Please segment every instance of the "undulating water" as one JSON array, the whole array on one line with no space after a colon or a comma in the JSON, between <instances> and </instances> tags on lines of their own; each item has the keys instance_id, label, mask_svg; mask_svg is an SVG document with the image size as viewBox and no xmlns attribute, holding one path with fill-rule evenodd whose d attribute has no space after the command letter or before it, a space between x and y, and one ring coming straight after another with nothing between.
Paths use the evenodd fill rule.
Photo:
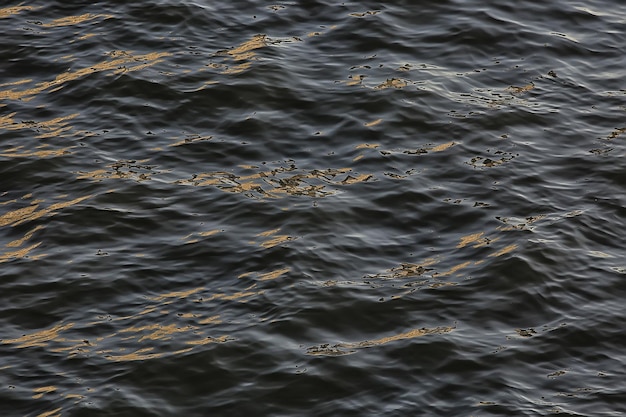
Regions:
<instances>
[{"instance_id":1,"label":"undulating water","mask_svg":"<svg viewBox=\"0 0 626 417\"><path fill-rule=\"evenodd\" d=\"M467 0L360 2L309 0L274 3L257 0L162 0L91 2L5 1L0 7L0 341L0 415L12 417L139 416L618 416L626 415L626 6L622 0L493 1Z\"/></svg>"}]
</instances>

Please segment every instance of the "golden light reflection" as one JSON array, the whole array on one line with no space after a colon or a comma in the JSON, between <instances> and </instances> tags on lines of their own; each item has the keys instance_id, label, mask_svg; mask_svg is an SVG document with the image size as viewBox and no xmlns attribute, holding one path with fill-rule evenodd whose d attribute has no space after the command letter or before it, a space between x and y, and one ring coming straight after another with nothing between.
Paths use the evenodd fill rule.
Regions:
<instances>
[{"instance_id":1,"label":"golden light reflection","mask_svg":"<svg viewBox=\"0 0 626 417\"><path fill-rule=\"evenodd\" d=\"M506 89L508 91L514 94L522 94L527 92L535 88L534 82L533 84L532 82L528 84L520 87L515 86L511 86Z\"/></svg>"},{"instance_id":2,"label":"golden light reflection","mask_svg":"<svg viewBox=\"0 0 626 417\"><path fill-rule=\"evenodd\" d=\"M402 285L399 293L389 296L389 299L398 299L410 294L421 288L429 288L433 289L457 285L457 282L448 282L438 281L445 277L452 276L458 277L469 276L468 270L484 263L487 259L501 256L513 252L519 247L515 243L498 249L494 248L492 253L483 255L483 258L473 259L464 261L450 267L446 270L439 270L435 265L441 263L446 257L429 258L420 263L411 263L405 262L382 273L373 274L364 276L364 283L368 285L385 286L383 282L372 281L378 279L384 280L395 279L409 280ZM455 248L469 251L468 247L477 249L489 246L493 247L495 242L499 241L500 237L488 237L486 232L477 232L460 237ZM499 226L495 229L499 231L522 230L528 225L543 218L545 216L529 216L520 227ZM498 220L508 223L514 222L514 219L498 218ZM471 252L463 256L470 258Z\"/></svg>"},{"instance_id":3,"label":"golden light reflection","mask_svg":"<svg viewBox=\"0 0 626 417\"><path fill-rule=\"evenodd\" d=\"M222 299L220 300L233 301L246 302L246 299L254 296L259 295L264 293L264 291L241 291L230 294L215 294L210 297L207 301L217 300Z\"/></svg>"},{"instance_id":4,"label":"golden light reflection","mask_svg":"<svg viewBox=\"0 0 626 417\"><path fill-rule=\"evenodd\" d=\"M86 34L81 36L76 39L78 40L84 40L88 39L97 35L96 33L88 33Z\"/></svg>"},{"instance_id":5,"label":"golden light reflection","mask_svg":"<svg viewBox=\"0 0 626 417\"><path fill-rule=\"evenodd\" d=\"M364 143L356 146L355 149L375 149L381 146L379 145L381 144L372 144Z\"/></svg>"},{"instance_id":6,"label":"golden light reflection","mask_svg":"<svg viewBox=\"0 0 626 417\"><path fill-rule=\"evenodd\" d=\"M257 58L255 50L268 46L268 42L267 35L263 34L259 34L252 37L252 38L229 50L219 52L219 54L231 59L235 64L231 66L225 64L215 63L207 64L207 68L220 69L222 74L234 75L245 71L250 68L252 64Z\"/></svg>"},{"instance_id":7,"label":"golden light reflection","mask_svg":"<svg viewBox=\"0 0 626 417\"><path fill-rule=\"evenodd\" d=\"M383 154L386 155L394 153L401 152L408 155L422 155L435 152L442 152L447 150L459 144L461 142L454 141L450 141L438 145L430 146L425 146L417 148L410 149L406 149L399 151L393 150L389 150L379 151Z\"/></svg>"},{"instance_id":8,"label":"golden light reflection","mask_svg":"<svg viewBox=\"0 0 626 417\"><path fill-rule=\"evenodd\" d=\"M191 340L184 343L195 346L205 345L209 344L218 343L224 343L230 340L234 340L230 337L231 336L226 335L215 337L210 337L210 336L205 338L196 340Z\"/></svg>"},{"instance_id":9,"label":"golden light reflection","mask_svg":"<svg viewBox=\"0 0 626 417\"><path fill-rule=\"evenodd\" d=\"M3 263L13 259L20 258L24 258L28 256L30 252L40 246L41 242L39 242L24 248L18 250L12 251L6 251L0 254L0 263Z\"/></svg>"},{"instance_id":10,"label":"golden light reflection","mask_svg":"<svg viewBox=\"0 0 626 417\"><path fill-rule=\"evenodd\" d=\"M462 237L459 243L456 247L458 248L462 248L466 246L471 243L478 241L484 234L484 232L480 232L478 233L472 234Z\"/></svg>"},{"instance_id":11,"label":"golden light reflection","mask_svg":"<svg viewBox=\"0 0 626 417\"><path fill-rule=\"evenodd\" d=\"M377 125L381 123L384 120L381 118L375 120L370 122L364 123L364 126L368 127L372 127Z\"/></svg>"},{"instance_id":12,"label":"golden light reflection","mask_svg":"<svg viewBox=\"0 0 626 417\"><path fill-rule=\"evenodd\" d=\"M103 169L99 169L92 171L78 171L78 179L88 179L96 181L100 181L106 179L129 179L139 182L152 179L152 176L161 172L153 170L154 166L144 164L149 161L145 158L144 160L134 161L121 160L107 165L108 170Z\"/></svg>"},{"instance_id":13,"label":"golden light reflection","mask_svg":"<svg viewBox=\"0 0 626 417\"><path fill-rule=\"evenodd\" d=\"M6 250L0 253L0 264L16 258L24 258L29 256L30 252L39 246L42 242L38 242L28 246L15 250ZM23 245L39 230L43 229L43 226L39 225L30 230L19 239L14 240L6 244L4 248L18 248ZM0 217L0 226L5 226L11 224L16 218L20 219L19 215L12 217L11 214L15 214L15 212L10 212ZM38 206L30 206L35 208ZM27 213L32 213L32 211Z\"/></svg>"},{"instance_id":14,"label":"golden light reflection","mask_svg":"<svg viewBox=\"0 0 626 417\"><path fill-rule=\"evenodd\" d=\"M87 196L75 198L75 199L63 202L57 203L52 204L46 208L36 211L29 215L12 224L14 226L18 225L27 221L31 221L39 218L45 216L50 216L54 215L56 211L75 205L79 203L92 197L92 195L87 195Z\"/></svg>"},{"instance_id":15,"label":"golden light reflection","mask_svg":"<svg viewBox=\"0 0 626 417\"><path fill-rule=\"evenodd\" d=\"M211 140L213 137L210 135L187 135L183 138L175 138L176 142L173 143L168 146L172 147L186 145L197 142Z\"/></svg>"},{"instance_id":16,"label":"golden light reflection","mask_svg":"<svg viewBox=\"0 0 626 417\"><path fill-rule=\"evenodd\" d=\"M25 241L29 240L36 231L43 229L43 226L39 225L32 229L28 232L22 238L12 241L5 245L7 247L19 247L23 245Z\"/></svg>"},{"instance_id":17,"label":"golden light reflection","mask_svg":"<svg viewBox=\"0 0 626 417\"><path fill-rule=\"evenodd\" d=\"M407 332L391 336L381 338L376 340L360 342L356 345L359 347L365 347L383 345L395 341L408 339L420 337L431 334L440 334L447 333L452 331L456 328L452 326L450 327L422 328L411 330Z\"/></svg>"},{"instance_id":18,"label":"golden light reflection","mask_svg":"<svg viewBox=\"0 0 626 417\"><path fill-rule=\"evenodd\" d=\"M101 353L105 353L104 357L109 360L118 362L133 361L141 361L158 358L164 356L166 353L149 353L155 348L143 348L131 353L118 355L111 355L104 352Z\"/></svg>"},{"instance_id":19,"label":"golden light reflection","mask_svg":"<svg viewBox=\"0 0 626 417\"><path fill-rule=\"evenodd\" d=\"M91 197L90 195L72 200L53 204L45 208L40 209L41 200L32 200L30 206L22 207L12 210L0 215L0 227L14 227L40 218L46 216L50 216L54 215L56 211L71 206ZM33 261L46 255L40 254L35 256L31 255L32 251L41 245L41 241L24 246L34 235L38 231L45 227L41 225L38 225L28 231L21 237L4 244L4 250L0 249L0 263L8 262L13 259L30 257ZM15 199L5 203L13 204L17 202ZM31 198L29 194L22 198L23 200Z\"/></svg>"},{"instance_id":20,"label":"golden light reflection","mask_svg":"<svg viewBox=\"0 0 626 417\"><path fill-rule=\"evenodd\" d=\"M70 125L66 122L73 119L80 114L76 113L56 118L46 121L15 121L14 116L18 113L14 112L4 116L0 116L0 129L11 130L31 129L39 133L35 138L43 138L61 136L62 133L71 129Z\"/></svg>"},{"instance_id":21,"label":"golden light reflection","mask_svg":"<svg viewBox=\"0 0 626 417\"><path fill-rule=\"evenodd\" d=\"M350 75L349 77L350 81L345 81L346 85L350 86L361 85L365 77L366 76L360 75Z\"/></svg>"},{"instance_id":22,"label":"golden light reflection","mask_svg":"<svg viewBox=\"0 0 626 417\"><path fill-rule=\"evenodd\" d=\"M223 74L229 75L238 74L250 68L252 64L251 62L246 62L230 67L229 67L223 70L222 73Z\"/></svg>"},{"instance_id":23,"label":"golden light reflection","mask_svg":"<svg viewBox=\"0 0 626 417\"><path fill-rule=\"evenodd\" d=\"M65 17L53 20L49 23L45 23L41 26L48 27L58 27L74 25L82 23L99 18L105 19L114 17L112 15L102 14L95 14L87 13L82 15Z\"/></svg>"},{"instance_id":24,"label":"golden light reflection","mask_svg":"<svg viewBox=\"0 0 626 417\"><path fill-rule=\"evenodd\" d=\"M490 244L495 242L499 240L499 238L490 238L485 236L485 232L480 232L472 234L460 238L460 242L457 244L456 248L462 248L471 244L473 244L472 248L479 248Z\"/></svg>"},{"instance_id":25,"label":"golden light reflection","mask_svg":"<svg viewBox=\"0 0 626 417\"><path fill-rule=\"evenodd\" d=\"M458 272L458 271L474 264L475 263L471 261L468 261L461 263L452 267L448 270L443 272L433 274L433 277L442 277L452 275Z\"/></svg>"},{"instance_id":26,"label":"golden light reflection","mask_svg":"<svg viewBox=\"0 0 626 417\"><path fill-rule=\"evenodd\" d=\"M234 57L235 60L240 60L249 59L255 55L251 53L254 49L258 49L267 46L267 36L263 34L253 36L250 40L244 42L238 46L228 51L228 54Z\"/></svg>"},{"instance_id":27,"label":"golden light reflection","mask_svg":"<svg viewBox=\"0 0 626 417\"><path fill-rule=\"evenodd\" d=\"M269 230L258 234L257 236L268 237L272 237L258 244L262 247L267 249L272 248L286 242L296 239L295 237L287 235L276 235L281 229L272 229L274 230ZM252 244L257 243L253 241Z\"/></svg>"},{"instance_id":28,"label":"golden light reflection","mask_svg":"<svg viewBox=\"0 0 626 417\"><path fill-rule=\"evenodd\" d=\"M199 237L209 237L217 234L222 232L224 231L219 229L216 229L212 230L201 232L192 233L182 238L186 243L196 243L200 241Z\"/></svg>"},{"instance_id":29,"label":"golden light reflection","mask_svg":"<svg viewBox=\"0 0 626 417\"><path fill-rule=\"evenodd\" d=\"M186 327L179 327L173 324L167 325L153 324L144 326L130 327L120 330L119 333L125 333L129 332L138 333L142 333L148 331L148 333L139 338L137 342L142 342L146 340L168 340L176 333L188 332L192 328L188 326Z\"/></svg>"},{"instance_id":30,"label":"golden light reflection","mask_svg":"<svg viewBox=\"0 0 626 417\"><path fill-rule=\"evenodd\" d=\"M202 287L194 288L188 290L167 292L149 299L151 301L141 312L122 317L99 316L97 321L88 324L89 329L96 330L101 326L109 327L107 323L114 321L121 324L120 330L97 337L86 339L76 334L81 332L73 323L61 324L17 338L2 340L3 344L14 344L21 348L46 346L50 351L66 353L69 357L87 355L98 355L112 361L140 361L181 354L192 351L194 347L214 343L223 343L236 339L226 334L213 334L215 327L223 322L219 314L204 316L198 312L176 312L181 301L196 303L206 303L217 300L243 302L250 297L258 296L263 291L253 291L257 284L253 284L241 291L232 293L215 293L203 298L197 294L206 289ZM99 348L103 343L121 347L110 349ZM74 337L62 337L63 333L69 334L70 328ZM48 392L42 387L36 394ZM192 295L198 296L191 300L187 300ZM170 306L171 310L162 307ZM280 270L273 273L279 274Z\"/></svg>"},{"instance_id":31,"label":"golden light reflection","mask_svg":"<svg viewBox=\"0 0 626 417\"><path fill-rule=\"evenodd\" d=\"M257 234L257 236L261 236L266 237L270 236L280 231L280 228L275 228L277 229L273 229Z\"/></svg>"},{"instance_id":32,"label":"golden light reflection","mask_svg":"<svg viewBox=\"0 0 626 417\"><path fill-rule=\"evenodd\" d=\"M28 10L34 10L39 8L40 6L34 7L36 6L25 6L20 5L16 6L3 8L0 8L0 19L2 18L6 18L12 15L17 14L23 11Z\"/></svg>"},{"instance_id":33,"label":"golden light reflection","mask_svg":"<svg viewBox=\"0 0 626 417\"><path fill-rule=\"evenodd\" d=\"M58 389L54 386L43 386L45 387L34 388L33 390L33 394L32 399L37 399L42 398L44 394L54 392Z\"/></svg>"},{"instance_id":34,"label":"golden light reflection","mask_svg":"<svg viewBox=\"0 0 626 417\"><path fill-rule=\"evenodd\" d=\"M420 276L433 269L427 267L435 264L439 261L433 258L429 258L418 264L410 263L403 263L386 271L385 273L381 274L374 275L373 278L394 279L398 279L414 277Z\"/></svg>"},{"instance_id":35,"label":"golden light reflection","mask_svg":"<svg viewBox=\"0 0 626 417\"><path fill-rule=\"evenodd\" d=\"M441 334L452 332L457 327L453 326L446 327L424 328L415 329L402 333L373 340L368 340L357 342L339 343L334 345L324 344L308 348L306 353L310 355L325 356L335 356L355 353L359 349L367 348L384 345L393 342L421 337L428 335Z\"/></svg>"},{"instance_id":36,"label":"golden light reflection","mask_svg":"<svg viewBox=\"0 0 626 417\"><path fill-rule=\"evenodd\" d=\"M516 244L512 244L505 247L490 255L488 256L493 257L498 257L504 255L513 251L516 249L517 249L518 245Z\"/></svg>"},{"instance_id":37,"label":"golden light reflection","mask_svg":"<svg viewBox=\"0 0 626 417\"><path fill-rule=\"evenodd\" d=\"M32 79L21 79L23 80L19 80L5 83L0 83L0 87L10 86L19 85L27 83L32 82ZM3 116L0 116L0 123L2 122L3 118ZM9 116L12 117L12 115ZM15 114L14 112L13 115Z\"/></svg>"},{"instance_id":38,"label":"golden light reflection","mask_svg":"<svg viewBox=\"0 0 626 417\"><path fill-rule=\"evenodd\" d=\"M53 410L41 413L36 416L37 417L60 417L62 416L61 411L62 411L62 407L60 407Z\"/></svg>"},{"instance_id":39,"label":"golden light reflection","mask_svg":"<svg viewBox=\"0 0 626 417\"><path fill-rule=\"evenodd\" d=\"M2 339L1 343L6 344L18 344L17 348L38 347L44 347L50 342L59 339L59 334L73 327L75 323L70 323L66 324L59 324L50 328L23 335L22 337L11 339Z\"/></svg>"},{"instance_id":40,"label":"golden light reflection","mask_svg":"<svg viewBox=\"0 0 626 417\"><path fill-rule=\"evenodd\" d=\"M259 275L259 280L262 281L272 280L276 279L285 274L291 271L291 268L287 267L287 268L278 269L274 271L272 271L265 273Z\"/></svg>"},{"instance_id":41,"label":"golden light reflection","mask_svg":"<svg viewBox=\"0 0 626 417\"><path fill-rule=\"evenodd\" d=\"M267 249L270 248L274 247L295 239L294 237L287 235L276 235L271 238L261 243L260 246Z\"/></svg>"},{"instance_id":42,"label":"golden light reflection","mask_svg":"<svg viewBox=\"0 0 626 417\"><path fill-rule=\"evenodd\" d=\"M377 144L372 144L364 143L356 146L355 149L375 149L379 147L381 145ZM363 156L366 156L362 153L353 158L353 161L357 161L365 157ZM373 177L374 176L370 177L373 178Z\"/></svg>"},{"instance_id":43,"label":"golden light reflection","mask_svg":"<svg viewBox=\"0 0 626 417\"><path fill-rule=\"evenodd\" d=\"M373 175L369 174L362 174L355 177L350 175L348 175L345 179L340 182L343 184L354 184L362 182L365 182L373 178Z\"/></svg>"},{"instance_id":44,"label":"golden light reflection","mask_svg":"<svg viewBox=\"0 0 626 417\"><path fill-rule=\"evenodd\" d=\"M444 151L448 149L457 144L457 142L451 141L452 142L447 142L433 147L429 149L432 152L439 152Z\"/></svg>"},{"instance_id":45,"label":"golden light reflection","mask_svg":"<svg viewBox=\"0 0 626 417\"><path fill-rule=\"evenodd\" d=\"M288 267L284 268L280 268L276 270L264 273L261 273L256 271L252 271L243 273L238 276L239 279L253 277L260 281L265 281L272 280L276 279L285 274L291 271L291 268ZM259 294L263 293L263 291L259 291L252 294ZM255 288L256 284L253 284L251 288Z\"/></svg>"},{"instance_id":46,"label":"golden light reflection","mask_svg":"<svg viewBox=\"0 0 626 417\"><path fill-rule=\"evenodd\" d=\"M350 175L352 168L346 168L304 171L289 175L292 171L298 171L294 164L289 166L276 168L270 171L262 171L253 174L240 176L230 172L220 171L195 174L190 179L176 180L175 184L199 186L214 186L223 191L231 193L240 193L250 197L263 198L280 198L285 195L294 195L314 197L322 197L336 193L335 189L327 190L327 185L342 186L368 181L374 178L372 174L364 174Z\"/></svg>"},{"instance_id":47,"label":"golden light reflection","mask_svg":"<svg viewBox=\"0 0 626 417\"><path fill-rule=\"evenodd\" d=\"M22 150L23 147L21 146L10 149L4 152L0 153L0 156L12 158L20 158L35 157L39 159L42 159L50 157L55 157L64 155L72 153L69 151L74 147L68 147L57 149L47 149L49 145L44 144L37 147L39 150L27 151L29 150Z\"/></svg>"},{"instance_id":48,"label":"golden light reflection","mask_svg":"<svg viewBox=\"0 0 626 417\"><path fill-rule=\"evenodd\" d=\"M202 325L211 324L218 324L222 323L222 320L221 320L219 315L216 315L200 320L198 323Z\"/></svg>"},{"instance_id":49,"label":"golden light reflection","mask_svg":"<svg viewBox=\"0 0 626 417\"><path fill-rule=\"evenodd\" d=\"M191 295L196 294L200 292L205 290L204 286L195 288L183 291L175 291L167 293L162 294L156 297L151 298L151 300L156 301L161 301L169 299L183 299L187 298Z\"/></svg>"},{"instance_id":50,"label":"golden light reflection","mask_svg":"<svg viewBox=\"0 0 626 417\"><path fill-rule=\"evenodd\" d=\"M10 211L0 216L0 226L4 226L9 225L14 226L24 222L32 216L39 206L37 205L32 205L11 211Z\"/></svg>"},{"instance_id":51,"label":"golden light reflection","mask_svg":"<svg viewBox=\"0 0 626 417\"><path fill-rule=\"evenodd\" d=\"M400 89L405 87L409 84L408 83L407 81L402 79L392 78L393 79L389 79L373 88L378 90L391 88Z\"/></svg>"},{"instance_id":52,"label":"golden light reflection","mask_svg":"<svg viewBox=\"0 0 626 417\"><path fill-rule=\"evenodd\" d=\"M113 51L108 54L110 59L96 64L92 66L73 71L68 71L57 75L55 79L51 81L37 83L35 86L22 90L8 90L0 91L0 99L29 101L35 96L47 90L55 91L62 87L67 83L94 73L100 72L113 71L116 73L128 71L136 71L156 64L162 62L162 58L172 55L166 52L156 52L140 55L133 55L132 52L124 51Z\"/></svg>"}]
</instances>

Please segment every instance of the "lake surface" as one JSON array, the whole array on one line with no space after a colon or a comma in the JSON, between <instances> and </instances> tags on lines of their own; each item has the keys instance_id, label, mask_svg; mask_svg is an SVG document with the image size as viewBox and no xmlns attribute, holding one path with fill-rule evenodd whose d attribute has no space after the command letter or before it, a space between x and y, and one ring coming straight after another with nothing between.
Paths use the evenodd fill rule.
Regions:
<instances>
[{"instance_id":1,"label":"lake surface","mask_svg":"<svg viewBox=\"0 0 626 417\"><path fill-rule=\"evenodd\" d=\"M356 2L313 0L287 2L182 0L75 2L7 1L0 8L3 41L0 47L0 407L3 417L147 416L625 416L626 409L626 4L621 0L487 2L483 0Z\"/></svg>"}]
</instances>

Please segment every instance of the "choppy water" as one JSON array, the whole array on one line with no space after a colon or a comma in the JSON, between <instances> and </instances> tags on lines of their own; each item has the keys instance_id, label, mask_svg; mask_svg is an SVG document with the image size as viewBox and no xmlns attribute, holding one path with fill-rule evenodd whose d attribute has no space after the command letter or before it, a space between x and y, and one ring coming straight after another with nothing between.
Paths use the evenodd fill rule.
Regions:
<instances>
[{"instance_id":1,"label":"choppy water","mask_svg":"<svg viewBox=\"0 0 626 417\"><path fill-rule=\"evenodd\" d=\"M0 50L0 404L2 416L456 416L622 416L626 414L626 238L626 4L620 0L534 2L440 1L345 2L322 0L278 3L153 0L137 2L9 2L0 8L3 41Z\"/></svg>"}]
</instances>

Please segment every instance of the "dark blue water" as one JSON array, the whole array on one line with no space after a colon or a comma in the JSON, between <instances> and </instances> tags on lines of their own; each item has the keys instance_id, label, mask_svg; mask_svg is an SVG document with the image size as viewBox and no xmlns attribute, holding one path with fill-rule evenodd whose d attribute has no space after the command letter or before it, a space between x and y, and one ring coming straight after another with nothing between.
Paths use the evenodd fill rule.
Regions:
<instances>
[{"instance_id":1,"label":"dark blue water","mask_svg":"<svg viewBox=\"0 0 626 417\"><path fill-rule=\"evenodd\" d=\"M152 0L137 2L5 2L0 8L0 303L0 414L4 416L415 416L622 416L626 414L626 161L626 4L619 0L535 2L438 1L344 2L324 0L277 3Z\"/></svg>"}]
</instances>

